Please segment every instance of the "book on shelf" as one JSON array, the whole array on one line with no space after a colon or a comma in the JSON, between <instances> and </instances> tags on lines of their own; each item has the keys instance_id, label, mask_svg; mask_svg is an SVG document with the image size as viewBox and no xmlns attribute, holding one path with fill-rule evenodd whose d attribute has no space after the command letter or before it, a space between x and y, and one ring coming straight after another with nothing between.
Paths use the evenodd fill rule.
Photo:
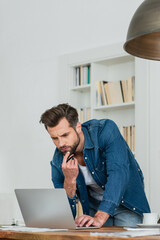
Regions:
<instances>
[{"instance_id":1,"label":"book on shelf","mask_svg":"<svg viewBox=\"0 0 160 240\"><path fill-rule=\"evenodd\" d=\"M108 83L110 82L105 82L104 87L106 95L107 101L107 102L109 105L112 104L111 99L111 91L110 93Z\"/></svg>"},{"instance_id":2,"label":"book on shelf","mask_svg":"<svg viewBox=\"0 0 160 240\"><path fill-rule=\"evenodd\" d=\"M128 126L127 129L127 143L131 150L132 150L131 141L130 137L131 138L130 130L130 126Z\"/></svg>"},{"instance_id":3,"label":"book on shelf","mask_svg":"<svg viewBox=\"0 0 160 240\"><path fill-rule=\"evenodd\" d=\"M81 66L75 67L75 71L74 69L75 74L73 76L73 85L76 86L81 86L85 85L90 84L90 65L86 65L88 66Z\"/></svg>"},{"instance_id":4,"label":"book on shelf","mask_svg":"<svg viewBox=\"0 0 160 240\"><path fill-rule=\"evenodd\" d=\"M91 111L90 107L85 107L83 108L78 108L77 110L79 118L79 121L82 123L86 121L90 120L91 116Z\"/></svg>"},{"instance_id":5,"label":"book on shelf","mask_svg":"<svg viewBox=\"0 0 160 240\"><path fill-rule=\"evenodd\" d=\"M74 79L75 81L74 84L75 82L74 86L79 86L80 84L80 67L77 67L76 70L76 76L75 74L76 78Z\"/></svg>"},{"instance_id":6,"label":"book on shelf","mask_svg":"<svg viewBox=\"0 0 160 240\"><path fill-rule=\"evenodd\" d=\"M122 93L120 81L112 82L102 81L98 81L97 86L97 96L98 94L97 100L98 106L110 104L119 104L123 103Z\"/></svg>"},{"instance_id":7,"label":"book on shelf","mask_svg":"<svg viewBox=\"0 0 160 240\"><path fill-rule=\"evenodd\" d=\"M129 126L130 136L130 143L131 149L134 153L133 148L133 133L132 132L133 126Z\"/></svg>"},{"instance_id":8,"label":"book on shelf","mask_svg":"<svg viewBox=\"0 0 160 240\"><path fill-rule=\"evenodd\" d=\"M108 90L110 94L111 102L110 104L119 104L123 103L122 93L121 88L120 81L116 81L114 82L108 82L107 84L108 86Z\"/></svg>"},{"instance_id":9,"label":"book on shelf","mask_svg":"<svg viewBox=\"0 0 160 240\"><path fill-rule=\"evenodd\" d=\"M132 129L132 151L135 152L135 126L133 126Z\"/></svg>"},{"instance_id":10,"label":"book on shelf","mask_svg":"<svg viewBox=\"0 0 160 240\"><path fill-rule=\"evenodd\" d=\"M90 84L90 74L91 76L90 71L90 64L88 67L88 79L87 84Z\"/></svg>"},{"instance_id":11,"label":"book on shelf","mask_svg":"<svg viewBox=\"0 0 160 240\"><path fill-rule=\"evenodd\" d=\"M84 85L83 84L83 66L80 66L80 86Z\"/></svg>"},{"instance_id":12,"label":"book on shelf","mask_svg":"<svg viewBox=\"0 0 160 240\"><path fill-rule=\"evenodd\" d=\"M126 80L121 80L121 85L123 98L123 102L130 102L134 101L135 89L135 77L133 76L131 77Z\"/></svg>"},{"instance_id":13,"label":"book on shelf","mask_svg":"<svg viewBox=\"0 0 160 240\"><path fill-rule=\"evenodd\" d=\"M105 89L104 84L105 86L106 81L99 81L98 85L99 83L99 91L101 98L101 105L107 105L108 103L107 102L107 98Z\"/></svg>"},{"instance_id":14,"label":"book on shelf","mask_svg":"<svg viewBox=\"0 0 160 240\"><path fill-rule=\"evenodd\" d=\"M135 78L133 77L131 77L126 80L120 80L112 82L110 81L98 81L97 84L97 105L99 106L104 105L117 104L121 104L126 102L130 102L134 101L135 83Z\"/></svg>"},{"instance_id":15,"label":"book on shelf","mask_svg":"<svg viewBox=\"0 0 160 240\"><path fill-rule=\"evenodd\" d=\"M100 81L98 81L97 84L96 99L97 97L96 101L97 99L97 105L99 106L103 105L102 100L101 86Z\"/></svg>"},{"instance_id":16,"label":"book on shelf","mask_svg":"<svg viewBox=\"0 0 160 240\"><path fill-rule=\"evenodd\" d=\"M134 97L135 93L134 95L135 89L135 77L134 76L127 79L129 80L127 80L128 86L128 102L130 102L134 101Z\"/></svg>"},{"instance_id":17,"label":"book on shelf","mask_svg":"<svg viewBox=\"0 0 160 240\"><path fill-rule=\"evenodd\" d=\"M127 89L127 80L121 80L121 86L122 92L123 102L128 102L128 98Z\"/></svg>"},{"instance_id":18,"label":"book on shelf","mask_svg":"<svg viewBox=\"0 0 160 240\"><path fill-rule=\"evenodd\" d=\"M121 134L127 143L132 152L135 152L135 126L133 125L129 126L123 126L119 127L119 129L121 133Z\"/></svg>"},{"instance_id":19,"label":"book on shelf","mask_svg":"<svg viewBox=\"0 0 160 240\"><path fill-rule=\"evenodd\" d=\"M90 80L89 82L89 74L88 76L89 72L89 67L88 66L84 66L83 69L83 85L89 84Z\"/></svg>"},{"instance_id":20,"label":"book on shelf","mask_svg":"<svg viewBox=\"0 0 160 240\"><path fill-rule=\"evenodd\" d=\"M107 88L104 86L108 83L105 81L97 81L97 105L100 106L109 104L108 101L109 101L108 98L110 96L107 96L107 92L105 88Z\"/></svg>"}]
</instances>

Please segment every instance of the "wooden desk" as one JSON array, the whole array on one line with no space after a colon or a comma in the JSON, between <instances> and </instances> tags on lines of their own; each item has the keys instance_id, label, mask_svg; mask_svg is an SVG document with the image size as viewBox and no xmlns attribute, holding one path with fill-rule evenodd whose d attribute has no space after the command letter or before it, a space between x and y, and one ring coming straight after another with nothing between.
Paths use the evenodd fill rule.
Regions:
<instances>
[{"instance_id":1,"label":"wooden desk","mask_svg":"<svg viewBox=\"0 0 160 240\"><path fill-rule=\"evenodd\" d=\"M133 238L111 237L94 236L90 236L90 232L107 232L120 231L124 231L124 229L119 227L104 227L100 229L96 229L90 230L91 229L85 230L70 230L66 232L54 232L34 233L25 232L5 231L0 231L0 239L7 240L53 240L53 239L56 240L104 240L108 239L117 240L123 240L121 239L128 240L134 239L143 240L145 239L150 240L160 240L160 236L152 236Z\"/></svg>"}]
</instances>

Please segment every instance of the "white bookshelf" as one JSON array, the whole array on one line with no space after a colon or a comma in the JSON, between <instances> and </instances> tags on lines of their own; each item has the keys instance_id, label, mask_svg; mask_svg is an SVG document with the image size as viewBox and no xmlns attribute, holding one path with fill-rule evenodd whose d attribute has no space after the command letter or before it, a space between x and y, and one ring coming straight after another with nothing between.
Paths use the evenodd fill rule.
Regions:
<instances>
[{"instance_id":1,"label":"white bookshelf","mask_svg":"<svg viewBox=\"0 0 160 240\"><path fill-rule=\"evenodd\" d=\"M68 94L67 98L69 103L73 105L74 107L78 108L91 107L91 118L98 118L96 119L105 118L109 118L115 121L118 126L129 125L135 125L135 102L119 104L109 105L97 106L97 81L115 81L128 79L130 77L135 75L135 61L134 57L129 56L123 52L114 53L113 55L108 54L104 56L103 55L97 59L96 56L93 59L92 57L86 61L83 58L81 53L77 53L77 55L73 56L72 61L68 65L68 73L67 82L69 87ZM90 65L90 84L83 85L79 86L74 86L75 70L76 66L84 66L86 65ZM81 60L79 58L77 62L78 55L80 56Z\"/></svg>"},{"instance_id":2,"label":"white bookshelf","mask_svg":"<svg viewBox=\"0 0 160 240\"><path fill-rule=\"evenodd\" d=\"M59 57L59 78L62 82L63 88L61 91L61 102L66 102L77 108L91 107L91 118L95 118L99 119L104 118L108 118L114 120L118 126L130 126L135 125L135 155L143 171L146 179L148 176L148 170L149 166L148 159L148 152L147 148L149 143L147 138L148 128L146 121L148 118L148 90L147 86L149 78L148 73L148 64L142 60L127 54L123 49L123 43L119 43L111 45L105 46L64 55ZM135 75L135 98L134 102L127 102L120 104L97 106L96 94L97 86L97 81L112 81L125 80ZM75 67L80 66L85 66L90 64L90 84L79 86L73 86L73 81L75 74ZM146 188L150 185L147 183Z\"/></svg>"}]
</instances>

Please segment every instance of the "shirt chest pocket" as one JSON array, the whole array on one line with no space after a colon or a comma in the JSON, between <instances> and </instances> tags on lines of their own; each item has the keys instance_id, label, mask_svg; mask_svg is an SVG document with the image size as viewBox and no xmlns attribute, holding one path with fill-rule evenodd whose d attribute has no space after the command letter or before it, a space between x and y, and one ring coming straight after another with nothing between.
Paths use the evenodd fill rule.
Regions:
<instances>
[{"instance_id":1,"label":"shirt chest pocket","mask_svg":"<svg viewBox=\"0 0 160 240\"><path fill-rule=\"evenodd\" d=\"M99 153L97 161L96 171L97 171L103 175L103 176L107 177L106 162L106 155L104 151L99 151Z\"/></svg>"}]
</instances>

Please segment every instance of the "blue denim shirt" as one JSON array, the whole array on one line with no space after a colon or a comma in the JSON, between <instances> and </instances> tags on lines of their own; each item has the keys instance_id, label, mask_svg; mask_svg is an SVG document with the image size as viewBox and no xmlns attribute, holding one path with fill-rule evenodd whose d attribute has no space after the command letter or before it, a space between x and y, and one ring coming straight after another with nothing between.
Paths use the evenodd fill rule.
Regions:
<instances>
[{"instance_id":1,"label":"blue denim shirt","mask_svg":"<svg viewBox=\"0 0 160 240\"><path fill-rule=\"evenodd\" d=\"M82 129L85 139L83 151L83 157L86 165L95 181L104 191L103 198L98 209L107 213L113 216L115 208L121 204L131 210L141 215L145 212L150 212L149 205L144 190L143 174L135 158L121 134L116 124L112 120L106 119L99 120L93 119L82 124ZM76 195L73 198L69 198L68 197L74 218L76 215L76 196L78 196L82 205L84 215L85 214L89 214L89 204L87 188L81 171L79 169L79 174L77 178L77 186ZM51 161L52 175L52 180L55 188L63 188L64 180L64 176L61 167L63 156L57 148Z\"/></svg>"}]
</instances>

